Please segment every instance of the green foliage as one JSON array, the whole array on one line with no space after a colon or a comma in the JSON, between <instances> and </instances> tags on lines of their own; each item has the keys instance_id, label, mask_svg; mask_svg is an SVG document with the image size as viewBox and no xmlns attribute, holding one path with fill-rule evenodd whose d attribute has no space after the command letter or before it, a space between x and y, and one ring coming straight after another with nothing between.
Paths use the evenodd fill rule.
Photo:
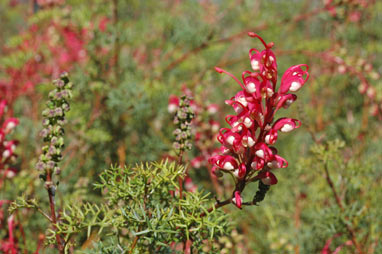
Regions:
<instances>
[{"instance_id":1,"label":"green foliage","mask_svg":"<svg viewBox=\"0 0 382 254\"><path fill-rule=\"evenodd\" d=\"M313 156L312 158L300 160L300 167L305 170L308 169L317 172L315 175L321 175L321 180L316 179L316 184L308 188L310 192L318 193L304 202L311 202L310 208L306 213L306 220L311 222L311 226L306 225L306 228L311 228L311 234L315 235L317 239L323 242L337 234L342 234L334 240L337 246L352 238L347 227L352 227L356 233L358 239L366 239L365 245L370 245L374 244L372 239L378 238L382 231L376 230L376 225L382 225L382 220L374 213L369 211L369 207L378 207L381 201L376 200L371 197L375 195L373 192L365 191L364 187L375 189L380 187L375 186L375 173L377 172L368 161L360 161L356 158L346 158L345 142L338 140L330 141L325 144L314 145L311 149ZM316 252L322 247L318 240L305 245L304 249L305 253ZM333 184L332 190L324 185L330 177ZM307 240L312 236L306 232L303 237ZM333 188L340 199L340 205L336 199ZM323 199L326 195L330 199Z\"/></svg>"},{"instance_id":2,"label":"green foliage","mask_svg":"<svg viewBox=\"0 0 382 254\"><path fill-rule=\"evenodd\" d=\"M63 210L61 214L61 218L60 222L56 224L57 230L50 230L49 234L47 237L47 243L51 244L55 244L56 240L56 235L64 235L65 242L70 242L67 244L67 248L71 246L70 241L73 235L77 234L87 229L87 238L91 237L92 230L95 226L97 229L97 234L101 234L104 228L113 226L114 221L109 219L113 216L113 211L109 209L104 204L98 205L86 203L85 204L79 205L74 204L72 205L68 205L66 209Z\"/></svg>"},{"instance_id":3,"label":"green foliage","mask_svg":"<svg viewBox=\"0 0 382 254\"><path fill-rule=\"evenodd\" d=\"M210 195L198 191L194 193L184 191L182 200L176 192L180 188L177 182L179 177L185 177L185 167L166 162L156 162L138 165L132 168L111 167L100 175L100 182L95 185L102 190L106 204L98 205L87 203L81 205L69 204L60 215L61 219L55 231L51 230L48 237L49 243L54 243L56 234L64 235L67 242L74 245L74 234L81 234L86 231L86 238L93 236L91 232L96 232L101 239L117 239L119 244L106 242L95 244L95 249L107 251L109 245L114 246L113 251L124 250L134 250L134 253L169 253L174 249L170 247L170 243L180 244L192 240L192 248L199 253L203 253L202 248L209 242L211 243L226 233L229 227L225 215L215 209L208 211L214 205L209 197ZM200 215L205 212L205 216Z\"/></svg>"}]
</instances>

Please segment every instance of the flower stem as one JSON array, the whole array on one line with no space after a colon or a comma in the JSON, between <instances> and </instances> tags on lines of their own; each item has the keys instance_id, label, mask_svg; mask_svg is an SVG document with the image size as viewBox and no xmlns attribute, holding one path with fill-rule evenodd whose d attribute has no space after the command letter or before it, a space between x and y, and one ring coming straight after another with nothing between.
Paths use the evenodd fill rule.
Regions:
<instances>
[{"instance_id":1,"label":"flower stem","mask_svg":"<svg viewBox=\"0 0 382 254\"><path fill-rule=\"evenodd\" d=\"M55 231L57 231L57 225L56 227L57 221L55 205L55 198L54 200L55 194L55 187L52 182L52 172L48 172L47 176L47 180L45 183L46 188L49 196L49 200L51 215L50 217L51 219L52 226ZM63 250L64 245L62 244L62 240L59 234L56 233L56 240L58 248L60 254L63 254L64 252L64 248Z\"/></svg>"},{"instance_id":2,"label":"flower stem","mask_svg":"<svg viewBox=\"0 0 382 254\"><path fill-rule=\"evenodd\" d=\"M181 200L183 197L183 178L182 176L178 176L179 190L179 196ZM182 165L183 157L183 151L180 151L179 157L178 160L178 164L181 165Z\"/></svg>"}]
</instances>

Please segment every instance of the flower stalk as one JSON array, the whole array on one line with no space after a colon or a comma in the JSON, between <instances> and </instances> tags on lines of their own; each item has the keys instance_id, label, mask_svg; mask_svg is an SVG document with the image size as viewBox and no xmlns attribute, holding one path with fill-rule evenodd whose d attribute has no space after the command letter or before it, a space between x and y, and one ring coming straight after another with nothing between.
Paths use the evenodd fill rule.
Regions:
<instances>
[{"instance_id":1,"label":"flower stalk","mask_svg":"<svg viewBox=\"0 0 382 254\"><path fill-rule=\"evenodd\" d=\"M70 109L68 101L72 96L72 84L69 80L67 73L62 73L59 79L58 79L53 82L56 88L49 93L49 100L46 104L46 108L43 112L43 125L44 127L40 134L46 144L42 149L42 153L36 166L36 169L40 171L40 178L44 180L45 184L44 185L48 193L50 208L50 217L53 229L57 231L57 225L58 221L56 211L55 194L57 189L58 181L55 183L54 176L60 174L61 170L58 165L62 158L62 151L64 147L64 131L63 126L66 122L65 115ZM58 250L59 248L60 253L64 253L65 242L59 234L56 234L56 239Z\"/></svg>"},{"instance_id":2,"label":"flower stalk","mask_svg":"<svg viewBox=\"0 0 382 254\"><path fill-rule=\"evenodd\" d=\"M179 105L176 109L176 113L174 117L174 123L177 127L173 133L175 140L173 144L173 148L174 148L178 156L178 163L180 166L183 162L183 155L185 150L189 150L192 148L191 137L191 124L193 117L194 119L194 114L190 105L190 99L183 95L178 103ZM182 198L183 192L183 177L178 177L179 187L179 192L180 198ZM172 100L176 100L173 102L177 105L176 101L179 99L173 96Z\"/></svg>"}]
</instances>

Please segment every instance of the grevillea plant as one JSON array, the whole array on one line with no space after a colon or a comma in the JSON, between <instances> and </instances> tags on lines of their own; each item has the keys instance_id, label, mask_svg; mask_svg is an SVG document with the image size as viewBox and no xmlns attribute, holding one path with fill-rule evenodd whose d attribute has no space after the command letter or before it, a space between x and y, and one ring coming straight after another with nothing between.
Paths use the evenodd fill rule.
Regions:
<instances>
[{"instance_id":1,"label":"grevillea plant","mask_svg":"<svg viewBox=\"0 0 382 254\"><path fill-rule=\"evenodd\" d=\"M274 43L267 43L257 34L250 32L249 36L260 40L265 48L264 50L250 49L249 56L253 71L243 71L242 76L242 81L223 69L215 67L216 71L220 73L225 73L232 77L242 88L237 94L225 102L234 108L236 115L227 115L225 119L231 128L221 128L217 139L222 144L219 154L211 157L209 161L213 166L213 171L216 176L220 176L224 173L232 175L235 181L235 188L232 195L232 199L223 203L233 202L240 209L244 204L249 205L262 201L269 186L277 183L277 177L272 173L275 169L288 167L288 161L280 156L274 146L280 132L285 133L300 127L301 122L296 119L283 117L275 120L275 114L282 108L287 108L298 98L295 94L306 82L309 77L308 66L304 64L292 66L286 70L281 79L281 83L278 89L276 88L278 71L276 57L272 50ZM242 199L242 194L247 184L259 180L259 190L255 195L253 201L244 203Z\"/></svg>"}]
</instances>

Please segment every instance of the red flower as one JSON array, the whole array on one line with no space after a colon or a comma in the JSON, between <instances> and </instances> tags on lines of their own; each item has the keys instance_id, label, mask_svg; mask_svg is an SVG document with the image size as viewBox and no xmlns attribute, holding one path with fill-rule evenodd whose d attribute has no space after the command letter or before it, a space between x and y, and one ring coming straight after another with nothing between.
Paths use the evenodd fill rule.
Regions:
<instances>
[{"instance_id":1,"label":"red flower","mask_svg":"<svg viewBox=\"0 0 382 254\"><path fill-rule=\"evenodd\" d=\"M215 67L216 71L230 76L240 85L241 90L226 103L232 106L237 114L228 115L225 119L231 128L222 128L217 138L222 145L221 153L210 157L209 162L214 166L213 171L217 176L223 172L232 174L237 179L235 191L233 193L232 202L241 209L242 202L240 196L247 183L258 180L267 185L273 185L277 183L277 177L270 171L279 168L285 168L289 165L286 160L277 154L277 149L272 146L276 143L279 132L289 132L301 126L301 121L290 118L281 118L274 121L275 113L282 108L288 108L298 97L292 92L296 92L305 84L309 77L308 66L304 64L293 66L287 69L281 79L280 87L276 90L277 78L277 64L276 57L272 50L273 43L267 43L257 34L249 33L250 37L258 38L264 46L265 50L251 49L248 54L253 71L243 71L242 76L242 81L223 69Z\"/></svg>"},{"instance_id":2,"label":"red flower","mask_svg":"<svg viewBox=\"0 0 382 254\"><path fill-rule=\"evenodd\" d=\"M168 102L168 109L169 113L175 113L179 106L179 99L178 97L174 95L170 95Z\"/></svg>"},{"instance_id":3,"label":"red flower","mask_svg":"<svg viewBox=\"0 0 382 254\"><path fill-rule=\"evenodd\" d=\"M7 140L6 136L19 124L19 120L15 118L9 118L3 121L1 121L5 112L7 102L4 100L0 100L0 123L3 122L0 126L0 175L3 175L9 178L13 177L17 171L16 169L10 167L11 162L12 164L13 159L17 157L15 154L16 146L19 141L13 140ZM2 185L2 180L0 180L0 189Z\"/></svg>"},{"instance_id":4,"label":"red flower","mask_svg":"<svg viewBox=\"0 0 382 254\"><path fill-rule=\"evenodd\" d=\"M239 191L235 191L234 196L232 200L232 201L237 207L241 209L242 205L242 199Z\"/></svg>"}]
</instances>

